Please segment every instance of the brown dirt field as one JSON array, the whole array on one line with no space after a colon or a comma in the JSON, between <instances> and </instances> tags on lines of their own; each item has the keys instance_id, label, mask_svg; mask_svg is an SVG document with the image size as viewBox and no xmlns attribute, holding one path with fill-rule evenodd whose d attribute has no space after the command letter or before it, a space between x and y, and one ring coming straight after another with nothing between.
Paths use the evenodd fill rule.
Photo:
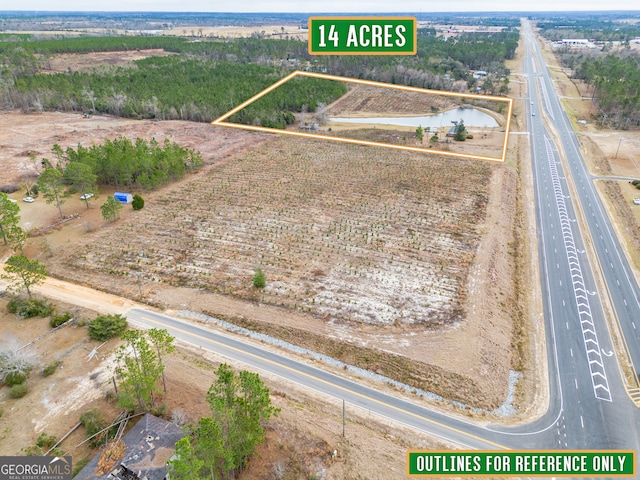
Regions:
<instances>
[{"instance_id":1,"label":"brown dirt field","mask_svg":"<svg viewBox=\"0 0 640 480\"><path fill-rule=\"evenodd\" d=\"M261 300L263 302L259 308L255 308L252 303L244 304L243 300L236 298L239 296L251 299L252 289L244 290L236 285L237 275L230 275L226 281L223 277L215 282L225 281L230 282L225 288L224 283L214 283L220 293L228 293L228 288L234 288L234 296L215 294L206 295L198 293L196 299L190 300L191 296L183 290L175 290L168 289L157 282L151 283L147 281L143 282L142 290L149 300L160 305L173 308L180 308L184 303L192 308L197 305L197 309L212 313L225 315L234 318L245 314L239 312L247 312L246 317L259 322L271 321L280 325L286 324L294 330L309 331L321 331L330 337L341 341L369 348L379 348L386 352L394 352L398 355L405 355L436 366L441 364L447 373L434 375L425 379L423 371L419 385L423 387L427 387L431 390L438 390L445 395L465 401L469 403L490 406L496 406L501 402L506 390L507 371L510 363L508 355L503 354L506 349L508 351L511 340L509 336L509 328L505 327L500 320L498 330L502 332L503 336L487 334L486 339L483 332L488 332L481 328L470 333L464 328L455 327L453 331L462 331L458 334L452 334L447 341L440 335L436 335L436 339L430 339L430 333L410 328L409 324L402 328L404 321L400 320L396 327L387 326L381 332L380 325L375 326L376 322L370 325L366 322L357 321L345 322L344 315L334 308L339 308L339 303L334 304L329 301L328 307L322 307L318 300L318 308L327 310L318 310L320 315L310 315L306 312L307 308L314 309L313 298L321 298L323 302L331 299L329 288L333 288L329 283L320 283L326 287L325 293L319 290L320 297L315 297L311 293L306 304L302 303L306 308L298 308L298 312L291 311L292 304L288 309L281 309L278 302L287 304L297 302L304 302L304 291L296 292L294 285L301 286L313 293L318 281L323 282L322 277L316 277L316 282L308 282L303 279L291 282L291 276L296 274L296 270L289 266L280 274L273 268L277 265L272 262L265 265L265 269L270 278L274 278L273 283L286 287L291 293L287 294L287 290L275 297L276 290L271 290L270 296L267 291ZM247 165L237 159L233 163L229 163L218 173L217 167L193 180L187 180L188 184L171 187L177 191L203 191L201 187L195 187L193 181L204 182L203 186L209 184L211 178L216 175L220 175L224 178L234 178L240 181L237 192L227 190L223 184L213 189L218 192L226 198L238 198L243 191L243 195L251 195L244 182L250 184L259 189L261 184L252 176L247 177ZM150 196L149 210L144 209L151 216L141 222L142 219L130 217L127 221L121 223L117 229L123 228L127 231L126 236L141 249L150 239L154 246L143 247L145 251L154 252L162 252L158 249L164 242L158 243L158 239L151 236L150 226L144 226L147 222L168 224L172 221L168 219L161 220L157 216L166 211L166 207L159 202L153 200L153 196ZM87 258L84 253L79 256L75 255L83 248L77 245L73 247L74 257L67 257L66 254L58 258L54 258L48 262L51 270L62 276L74 278L93 285L98 279L97 275L102 266L90 266L81 258ZM503 241L496 244L487 260L486 268L488 277L492 287L495 287L496 291L509 291L509 275L504 270L507 264L503 266L499 263L509 258L499 252L506 247L507 242ZM479 355L483 359L474 361L464 360L457 355L461 342L469 342L469 337L489 341L488 347L464 348L474 356ZM162 270L158 270L153 274L153 278L165 279L161 283L169 282L173 283L172 277L166 276L175 268L171 262L167 263L167 257L163 254L150 262L154 264L162 264ZM508 303L499 302L495 304L491 303L483 310L492 318L508 318ZM233 240L235 235L234 230L235 223L227 224L225 242L231 240L233 244L243 245L249 240L249 236L244 240ZM506 195L513 195L512 187L505 188L505 180L510 177L503 173L501 180L496 180L495 191L501 191ZM94 234L85 237L82 244L92 249L104 241L97 239L101 234ZM135 283L120 283L119 292L122 288L126 290L125 294L137 296ZM457 382L456 377L463 374L469 383L469 387L463 391L457 391ZM263 150L265 156L258 156L257 159L263 170L268 166L266 159L274 156L267 150ZM172 246L174 239L178 247L188 244L188 240L178 241L180 233L176 232L170 236ZM476 365L478 369L477 376L482 380L472 379L473 375L469 376L468 363ZM269 218L270 204L265 201L260 216L263 220ZM287 218L294 218L291 211L292 205L283 204L275 211L289 211ZM133 221L136 226L135 231L144 232L144 237L134 238L135 233L127 226ZM215 270L209 270L208 261L197 263L202 271L209 271L213 274L217 274ZM97 283L103 288L109 289L110 280L106 276ZM312 346L322 351L327 348L327 342L317 341ZM260 232L252 233L250 238L257 237L261 238L266 235L269 239L268 230ZM215 238L208 240L209 249L212 253L217 248ZM242 278L250 278L252 269L256 264L251 262L245 268L249 270ZM166 199L175 195L169 191L156 193ZM344 290L347 286L342 286L340 290L333 290L340 295L347 295L350 290ZM379 365L364 365L364 367L373 367L388 373L392 372ZM478 324L486 325L486 318L479 313ZM274 145L281 149L286 143L279 138ZM196 214L200 222L206 221L204 216L205 212L203 209L201 213ZM325 275L329 275L327 258L325 254L324 267ZM236 222L240 221L241 230L246 232L245 222L240 217ZM295 262L304 262L305 257L294 253L294 258L301 258ZM278 225L277 217L269 221L269 225ZM351 280L351 290L357 283L357 276ZM236 252L236 263L241 262L243 257ZM312 263L310 275L319 267ZM112 259L123 258L121 254L107 257ZM341 203L347 205L353 202L345 198ZM494 230L488 228L484 231L503 232L504 230L500 229ZM499 212L509 211L509 208L498 207ZM452 352L456 352L455 357L461 361L452 361ZM318 223L322 218L316 215L313 223ZM266 170L266 178L272 179L273 175ZM298 219L286 224L298 224L302 220ZM496 279L506 279L507 284L501 284ZM278 163L278 168L282 169L283 156ZM225 258L232 258L234 254L224 253ZM401 270L393 271L396 277L401 274ZM350 315L356 314L357 310L349 309ZM345 207L340 207L339 211L333 210L333 214L339 213ZM243 171L246 178L242 181L243 175L235 171ZM219 205L222 203L214 199L213 205ZM505 197L500 200L508 204L509 200ZM500 317L497 311L502 311L505 317ZM283 262L287 262L287 256L282 256ZM188 254L188 256L195 255L198 250ZM376 298L376 301L383 301L384 297ZM282 252L287 255L288 249L284 248ZM224 218L229 214L225 212L223 216L217 218ZM321 208L318 212L331 210ZM278 243L277 237L270 241ZM278 201L281 202L282 198L278 193ZM101 248L110 248L106 243ZM365 296L360 301L369 301ZM193 226L186 231L193 232ZM169 254L175 258L178 253ZM295 268L299 269L303 265L299 264ZM432 345L440 345L435 350ZM471 174L466 166L467 175ZM309 202L304 202L309 209ZM499 265L494 265L496 258ZM113 268L121 268L114 264ZM325 318L328 314L330 322ZM397 213L401 218L404 214ZM334 198L333 194L327 198ZM448 268L455 268L451 264ZM271 334L275 333L271 327ZM362 293L366 296L371 293ZM345 255L344 250L340 255ZM360 255L366 254L365 250ZM219 253L216 257L221 258ZM488 302L484 300L483 305ZM225 210L220 210L221 214ZM281 253L276 258L281 257ZM86 270L88 266L91 270ZM478 296L482 298L482 293ZM303 273L303 277L307 275ZM211 300L207 300L210 296ZM408 304L405 308L409 308Z\"/></svg>"},{"instance_id":2,"label":"brown dirt field","mask_svg":"<svg viewBox=\"0 0 640 480\"><path fill-rule=\"evenodd\" d=\"M422 115L426 112L431 112L432 108L443 110L450 108L456 108L463 103L463 99L456 97L420 93L402 90L364 85L354 85L347 93L331 104L327 106L327 110L331 116L369 116L389 114L394 115Z\"/></svg>"},{"instance_id":3,"label":"brown dirt field","mask_svg":"<svg viewBox=\"0 0 640 480\"><path fill-rule=\"evenodd\" d=\"M231 296L225 290L215 293L147 281L141 283L143 299L167 308L188 308L255 323L257 329L273 332L276 324L284 335L313 340L310 332L321 335L309 345L318 351L338 340L348 355L357 358L362 352L378 354L383 362L372 367L380 370L396 354L419 360L414 366L426 365L434 371L427 383L443 389L445 394L490 409L504 401L510 368L522 366L520 327L513 318L522 300L517 300L512 231L519 212L513 208L518 190L518 142L511 142L507 165L490 165L481 177L487 204L473 230L477 237L459 279L463 293L460 305L466 319L436 328L416 328L402 322L377 325L362 322L328 321L322 316L291 307L292 297L282 297L289 307L255 301L243 283ZM283 462L295 478L306 477L345 479L403 477L406 448L448 448L398 426L386 425L362 412L348 412L347 438L341 438L341 406L282 384L280 380L266 378L276 404L284 410L269 428L268 440L243 478L275 478ZM54 142L65 146L89 145L117 135L161 139L165 138L202 151L207 165L196 177L143 196L150 201L143 212L154 211L152 206L187 191L196 179L207 185L206 175L213 179L218 171L228 175L217 187L226 191L227 208L248 192L229 187L245 174L241 167L244 155L255 155L271 169L270 161L281 159L289 145L280 138L186 122L133 121L103 117L84 119L79 115L52 113L24 115L13 112L0 115L0 185L18 181L19 175L36 171L27 152L47 157ZM107 225L100 217L97 202L88 212L78 198L71 199L62 207L65 217L78 214L82 216L55 227L57 211L40 198L28 205L21 202L23 225L33 229L55 225L47 234L31 239L27 252L54 266L61 275L109 290L115 277L104 273L69 275L65 271L66 255L76 255L74 244L100 236L115 238L123 225L138 228L141 221L125 208L121 221ZM65 354L63 367L50 378L57 383L52 387L42 377L34 378L33 391L21 400L8 400L5 388L0 389L0 406L3 410L0 452L13 452L17 442L8 443L8 433L22 429L23 418L41 418L37 411L48 412L52 404L43 402L43 395L60 382L70 392L80 383L74 375L87 374L82 328L65 326L72 334L60 353L56 344L44 350L45 356ZM203 413L207 407L193 392L203 393L210 383L217 358L183 350L168 361L168 370L174 371L166 401L170 411L181 408L193 418ZM115 414L94 380L93 389L84 400L65 394L59 397L45 427L47 432L62 436L76 421L73 416L88 403ZM440 207L450 217L443 227L456 230L450 204L478 186L460 188L452 181L453 198ZM1 331L14 330L28 334L19 322L0 315ZM292 190L295 181L276 169L272 175L281 180L277 189ZM119 292L133 298L138 297L138 287L133 281L122 284ZM376 200L385 203L390 197L412 191L401 184ZM34 441L37 433L35 421L24 433L24 446ZM444 163L427 157L427 163L436 163L442 174L451 169L450 160ZM68 448L82 441L81 428L62 447ZM35 331L46 331L46 320L34 320ZM273 224L276 228L293 223L284 210L284 220ZM332 160L336 162L353 150L340 150ZM277 281L286 283L292 272L286 269ZM171 221L159 222L161 238ZM96 265L104 267L105 256L96 254ZM196 210L197 201L184 209L189 215ZM92 452L78 449L73 454L82 457ZM397 158L402 161L413 158L403 152ZM534 372L527 373L524 383L531 383ZM465 170L477 168L474 163L463 163ZM233 224L226 220L224 226L233 234ZM329 457L334 448L339 452L335 461ZM344 209L349 204L345 198L337 206ZM70 407L61 400L77 398ZM369 156L376 157L375 149L367 149ZM414 215L420 211L415 206L408 210ZM137 237L142 243L149 232ZM368 175L367 168L362 168L361 177ZM242 274L250 275L254 264ZM204 217L194 217L196 226ZM11 197L22 198L19 191Z\"/></svg>"},{"instance_id":4,"label":"brown dirt field","mask_svg":"<svg viewBox=\"0 0 640 480\"><path fill-rule=\"evenodd\" d=\"M300 30L298 25L264 25L260 26L182 26L162 31L165 35L206 37L223 38L234 38L249 37L255 33L263 34L265 38L284 38L288 37L303 41L307 41L308 32L305 30Z\"/></svg>"},{"instance_id":5,"label":"brown dirt field","mask_svg":"<svg viewBox=\"0 0 640 480\"><path fill-rule=\"evenodd\" d=\"M443 368L453 380L458 375L469 375L468 365L473 364L478 368L477 375L472 384L475 386L463 392L454 392L454 397L463 399L470 404L484 405L490 408L500 405L506 392L507 373L511 360L509 355L504 355L502 352L508 352L512 340L509 336L510 301L499 300L502 292L508 292L511 284L509 268L506 263L496 269L493 260L506 261L508 258L508 237L498 241L493 248L486 251L491 252L486 261L484 275L489 275L478 286L479 289L478 298L483 298L483 287L496 293L488 295L487 298L497 298L497 303L490 302L488 306L486 301L478 302L483 305L480 311L476 305L473 311L479 316L471 318L479 327L485 326L486 318L495 318L501 326L496 329L506 333L498 343L501 345L497 349L489 337L492 350L484 350L485 347L480 346L484 333L479 335L477 330L467 330L469 327L462 328L458 324L454 324L443 332L420 331L417 332L398 327L407 320L401 320L399 325L393 328L393 317L386 328L369 327L365 322L344 322L344 314L341 313L336 316L338 310L331 306L330 297L319 290L315 293L322 296L316 298L318 303L320 298L326 299L326 305L317 310L317 314L312 314L320 306L319 303L314 308L313 297L305 295L305 290L298 290L303 288L315 287L319 283L330 289L330 284L326 283L327 276L314 277L315 271L323 267L311 267L310 273L313 274L303 283L290 281L292 270L290 269L300 261L304 262L305 255L292 257L292 266L285 264L281 274L271 272L267 269L272 292L264 295L263 301L273 306L267 309L267 304L257 310L257 312L273 311L273 313L265 316L258 312L257 318L250 316L248 318L269 322L272 317L276 321L282 322L283 317L289 326L303 331L315 329L324 332L330 337L365 347L396 353L402 355L408 352L410 356L438 368ZM247 143L251 139L251 144L259 147L252 155L256 158L250 161L262 166L260 175L265 175L265 167L276 168L278 173L267 174L281 176L281 164L277 162L270 163L270 158L284 157L285 153L292 146L281 138L275 137L269 144L270 148L267 152L260 145L267 145L262 143L268 137L267 135L257 135L252 133L211 127L210 125L187 123L186 122L153 122L153 121L133 122L102 117L94 117L90 119L83 119L79 115L69 115L69 114L22 115L22 114L13 114L13 122L9 113L2 116L8 124L13 125L4 132L10 137L0 140L2 144L9 145L19 136L25 144L18 147L13 147L14 155L5 155L5 163L16 175L20 170L15 167L22 165L25 169L30 167L18 155L22 151L29 149L45 153L55 140L65 148L67 145L88 144L98 142L107 135L125 134L130 137L140 136L148 139L150 136L161 137L161 135L167 135L171 140L202 151L211 173L206 173L187 179L185 182L149 194L143 193L148 201L147 207L141 213L151 215L148 220L156 224L171 225L174 222L170 219L158 220L157 215L166 215L173 207L167 208L166 200L173 196L184 197L184 192L192 188L189 185L202 185L199 189L203 192L210 187L207 187L209 180L207 175L214 174L210 178L219 183L214 189L214 197L217 195L222 204L218 200L213 203L220 206L214 207L220 211L232 211L236 208L233 205L250 191L238 189L238 183L226 183L222 179L246 179L247 173L243 169L250 165L238 160L241 156L229 156L234 151L238 152L247 148ZM98 261L95 265L99 269L88 275L76 269L75 273L70 273L68 260L65 260L66 254L62 254L62 251L68 251L75 255L80 251L79 242L93 248L98 245L96 242L99 237L103 239L113 238L117 230L125 228L127 237L133 239L131 236L136 232L131 232L131 227L142 233L140 218L131 216L131 212L125 209L125 214L119 222L109 226L98 217L100 198L88 212L79 199L71 198L67 204L63 205L63 214L69 217L72 213L82 215L76 219L69 221L51 233L32 240L28 248L28 254L40 253L40 258L49 264L50 270L66 278L71 278L82 283L92 284L108 290L113 282L101 273L99 276L101 280L95 274L104 269L104 252L95 258ZM212 299L216 299L216 308L207 308L206 311L225 314L226 311L228 316L235 316L244 309L255 315L256 309L252 307L254 298L245 283L240 286L236 285L237 274L225 273L230 276L221 279L228 278L225 282L231 282L225 287L225 283L219 284L220 293L225 292L223 295L212 293ZM459 165L464 169L464 174L460 173L466 182L473 178L470 168L483 170L487 169L485 175L491 171L492 199L496 192L502 192L503 195L509 194L494 204L499 211L510 211L508 206L512 200L508 200L514 196L513 187L503 188L505 181L513 182L509 169L503 172L502 167L490 167L483 163L473 162ZM429 182L422 182L422 185L415 184L417 170L404 180L402 190L391 190L381 197L370 197L377 200L369 204L373 206L383 198L383 202L374 208L383 208L377 215L396 215L399 220L408 215L407 219L414 215L413 210L418 207L411 207L406 213L395 212L390 203L394 198L404 198L405 200L413 196L410 190L418 188L417 192L427 187ZM164 294L163 292L172 292L161 283L147 281L140 283L143 296L154 302L173 307L189 303L172 294ZM30 225L34 228L39 224L56 224L56 211L50 206L45 206L40 198L35 203L23 207L23 222L31 222ZM445 276L438 280L438 275L424 278L431 281L446 281L442 284L445 288L441 292L465 292L464 282L456 279L461 274L455 273L457 268L450 260L442 260L442 267L436 267L442 270ZM407 240L402 226L398 233L402 235L395 240L385 234L381 238L380 232L376 236L386 242L385 251L388 251L388 255L400 255L394 261L400 260L398 266L408 270L402 275L408 274L409 265L413 270L415 266L402 260L403 250L396 249L400 247L403 249L412 248L410 244L403 246ZM458 194L454 188L447 195L455 201L449 201L446 207L439 207L441 209L438 215L444 214L450 218L437 228L451 229L455 211L463 206L459 204L462 194L467 188L456 183L455 188L461 188ZM369 179L355 172L348 175L359 179L354 183L354 180L345 180L347 183L353 183L351 187L362 185L363 188L361 195L378 187L371 185L368 182L386 181L383 176L375 180L375 175ZM286 225L295 225L286 220L283 224L283 218L274 217L274 226L270 227L262 220L264 226L261 235L273 236L273 228L284 228ZM459 345L467 344L473 339L472 343L478 342L478 348L464 348L473 355L480 355L480 359L476 362L459 355ZM37 120L42 120L46 130L49 131L48 125L54 122L57 125L57 135L38 134ZM138 288L135 282L121 284L124 289L121 293L132 297L138 297ZM348 249L358 253L359 257L368 250L358 250L364 247L357 247L357 237L351 232L352 239L343 245ZM349 206L353 201L346 197L337 205L338 211L345 211L340 215L351 215ZM241 276L249 279L257 263L255 260L251 261L255 252L250 254L249 263L245 268L247 271ZM312 150L318 153L326 148L342 156L343 150L320 143ZM499 229L477 226L485 234L489 231L496 234L511 232L506 223L505 229ZM339 221L337 217L333 221L336 225L343 225L340 228L361 228L353 220L350 226L346 219ZM334 246L327 251L329 255L335 249L336 258L340 258L346 250L342 250L343 253L338 254L339 250L337 248L343 241L337 242L337 231L334 234ZM269 262L273 264L269 269L280 261L281 255L278 251L261 250L273 257ZM455 254L448 258L472 262L474 255ZM412 157L410 154L408 157L404 153L398 154L397 160L393 160L390 165L400 165L397 161L405 162ZM466 221L470 221L481 212L471 205L463 208L472 208L469 212L475 212L470 216L466 214ZM450 178L456 178L449 161L445 161L441 167L446 168ZM145 233L135 242L143 245L154 238ZM354 287L346 284L340 287L339 295L346 295ZM231 235L228 239L233 239L235 224L230 224L225 229L226 235ZM296 181L295 177L286 178L279 180L283 187L287 188L291 181ZM159 268L155 278L163 278L164 274L170 271L166 267ZM362 258L353 258L362 264L357 268L360 272L367 272L367 265L362 263ZM415 251L419 259L423 255L433 256L427 249ZM318 210L313 219L314 223L319 223L324 217L318 214L322 211ZM449 243L458 236L458 242L466 238L467 234L460 236L456 234L450 237ZM188 245L190 240L186 237L175 245ZM285 210L278 215L285 214L284 221L293 212ZM424 165L430 168L436 168L431 159ZM441 392L446 394L454 389L445 386ZM234 289L234 296L227 295L229 286ZM336 319L328 322L323 318L324 314ZM279 304L285 302L290 308L283 310ZM216 245L215 237L209 240L209 246ZM259 218L267 218L263 216L272 208L262 211ZM390 158L385 151L383 157L388 164ZM254 182L249 182L253 187L245 183L246 188L256 188ZM425 345L441 346L440 348L427 349ZM282 242L277 236L274 238L276 246ZM479 184L474 180L474 189L477 193ZM253 301L246 303L246 300L238 299L238 295ZM359 310L351 309L349 315L357 314ZM299 151L299 154L310 151L308 147ZM417 161L418 157L413 157L407 165ZM471 308L471 306L460 304L461 309ZM194 204L184 208L192 212ZM297 303L299 305L297 312L291 309ZM402 177L409 172L404 166ZM464 293L465 296L475 294L475 291ZM89 234L86 230L95 229L97 231ZM367 150L367 158L374 150ZM275 215L282 208L273 209ZM335 208L329 218L335 217ZM434 215L425 213L425 219ZM164 246L169 247L173 241L167 238L170 243ZM457 308L453 302L449 308ZM328 270L324 270L324 275L330 274ZM282 249L282 254L291 255ZM348 261L342 264L348 268ZM397 174L394 173L391 178L396 178ZM227 161L232 158L236 159L232 162ZM413 163L417 169L419 163ZM434 205L425 205L433 209ZM389 269L381 265L378 268ZM225 219L218 216L211 218ZM470 314L465 314L470 321ZM244 228L241 223L238 228ZM496 278L501 280L496 284ZM499 283L502 281L508 282L504 284ZM245 257L239 256L235 260ZM387 213L384 212L384 208L387 208ZM394 227L397 230L400 224ZM448 383L436 382L445 385ZM293 159L298 159L294 154ZM424 234L416 231L421 236ZM392 261L391 256L389 256L389 261ZM291 290L288 292L283 287ZM352 151L355 147L349 147ZM75 263L80 257L76 257ZM419 242L424 240L413 240ZM449 274L445 273L451 269ZM473 229L469 230L470 235ZM471 264L464 268L469 268ZM306 311L311 308L311 312Z\"/></svg>"},{"instance_id":6,"label":"brown dirt field","mask_svg":"<svg viewBox=\"0 0 640 480\"><path fill-rule=\"evenodd\" d=\"M42 73L48 73L77 72L90 71L96 68L101 68L107 66L123 66L131 64L134 61L152 57L173 55L175 53L167 52L161 49L151 49L147 50L120 51L114 52L94 52L90 54L61 54L48 57L42 60L43 64Z\"/></svg>"}]
</instances>

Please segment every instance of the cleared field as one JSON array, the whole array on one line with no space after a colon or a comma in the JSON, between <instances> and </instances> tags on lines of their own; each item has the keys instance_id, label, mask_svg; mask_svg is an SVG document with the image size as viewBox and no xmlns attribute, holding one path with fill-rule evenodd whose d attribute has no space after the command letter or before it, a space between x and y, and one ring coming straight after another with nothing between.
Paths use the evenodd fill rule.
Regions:
<instances>
[{"instance_id":1,"label":"cleared field","mask_svg":"<svg viewBox=\"0 0 640 480\"><path fill-rule=\"evenodd\" d=\"M332 116L362 116L387 114L392 115L418 115L430 112L459 106L461 98L448 96L418 93L412 91L393 89L364 85L357 85L327 108Z\"/></svg>"},{"instance_id":2,"label":"cleared field","mask_svg":"<svg viewBox=\"0 0 640 480\"><path fill-rule=\"evenodd\" d=\"M444 324L462 319L466 280L479 239L477 227L485 215L491 166L483 162L443 159L427 155L285 137L276 139L220 165L216 165L177 186L167 188L141 211L110 229L109 235L90 234L75 245L73 254L54 267L57 275L73 279L102 272L134 282L137 276L162 284L195 287L319 315L326 320L360 322L371 324ZM267 276L267 287L259 293L250 284L254 272L260 266Z\"/></svg>"}]
</instances>

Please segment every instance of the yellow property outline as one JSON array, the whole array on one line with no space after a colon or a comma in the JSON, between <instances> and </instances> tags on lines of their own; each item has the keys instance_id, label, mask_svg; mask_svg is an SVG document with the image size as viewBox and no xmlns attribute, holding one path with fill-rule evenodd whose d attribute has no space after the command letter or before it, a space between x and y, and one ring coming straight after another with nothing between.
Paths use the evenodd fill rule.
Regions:
<instances>
[{"instance_id":1,"label":"yellow property outline","mask_svg":"<svg viewBox=\"0 0 640 480\"><path fill-rule=\"evenodd\" d=\"M213 121L212 125L229 127L255 131L334 141L353 144L388 148L470 159L505 162L507 147L513 103L513 99L504 97L468 94L418 88L332 75L307 72L296 70L264 90ZM501 158L491 157L416 147L361 140L286 130L226 122L226 119L293 78L298 76L310 77L400 90L429 94L506 102L508 106L504 139Z\"/></svg>"}]
</instances>

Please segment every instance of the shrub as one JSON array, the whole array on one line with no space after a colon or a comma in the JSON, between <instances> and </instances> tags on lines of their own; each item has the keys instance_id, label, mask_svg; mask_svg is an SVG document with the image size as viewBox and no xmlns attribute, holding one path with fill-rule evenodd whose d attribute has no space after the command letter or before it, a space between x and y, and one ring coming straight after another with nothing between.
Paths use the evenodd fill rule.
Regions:
<instances>
[{"instance_id":1,"label":"shrub","mask_svg":"<svg viewBox=\"0 0 640 480\"><path fill-rule=\"evenodd\" d=\"M65 323L71 319L71 314L68 312L66 312L61 314L55 315L50 319L50 324L51 328L55 328Z\"/></svg>"},{"instance_id":2,"label":"shrub","mask_svg":"<svg viewBox=\"0 0 640 480\"><path fill-rule=\"evenodd\" d=\"M266 285L266 278L264 273L259 267L254 274L252 282L254 287L260 289L265 287Z\"/></svg>"},{"instance_id":3,"label":"shrub","mask_svg":"<svg viewBox=\"0 0 640 480\"><path fill-rule=\"evenodd\" d=\"M60 362L56 360L48 364L43 368L42 375L45 377L52 375L60 364Z\"/></svg>"},{"instance_id":4,"label":"shrub","mask_svg":"<svg viewBox=\"0 0 640 480\"><path fill-rule=\"evenodd\" d=\"M38 316L45 317L53 313L53 307L50 302L42 299L30 298L14 297L7 303L7 309L21 318L30 318Z\"/></svg>"},{"instance_id":5,"label":"shrub","mask_svg":"<svg viewBox=\"0 0 640 480\"><path fill-rule=\"evenodd\" d=\"M11 387L22 384L25 382L28 376L27 373L14 371L9 373L5 376L4 381L5 385Z\"/></svg>"},{"instance_id":6,"label":"shrub","mask_svg":"<svg viewBox=\"0 0 640 480\"><path fill-rule=\"evenodd\" d=\"M475 137L471 134L467 134L466 137L466 139L472 139Z\"/></svg>"},{"instance_id":7,"label":"shrub","mask_svg":"<svg viewBox=\"0 0 640 480\"><path fill-rule=\"evenodd\" d=\"M10 392L10 397L13 398L21 398L27 394L28 392L28 387L26 383L22 383L22 384L15 385L11 387Z\"/></svg>"},{"instance_id":8,"label":"shrub","mask_svg":"<svg viewBox=\"0 0 640 480\"><path fill-rule=\"evenodd\" d=\"M111 315L99 315L94 320L90 321L88 326L89 330L89 335L92 339L100 341L105 341L124 332L128 325L126 318L119 314L115 314Z\"/></svg>"},{"instance_id":9,"label":"shrub","mask_svg":"<svg viewBox=\"0 0 640 480\"><path fill-rule=\"evenodd\" d=\"M132 208L137 211L137 210L141 210L144 206L144 199L140 196L136 194L133 196L132 203Z\"/></svg>"},{"instance_id":10,"label":"shrub","mask_svg":"<svg viewBox=\"0 0 640 480\"><path fill-rule=\"evenodd\" d=\"M96 409L89 409L80 416L80 421L86 430L87 438L92 437L105 428L107 425L102 416L101 412ZM101 444L101 440L104 436L104 433L93 438L89 442L90 446L95 447Z\"/></svg>"},{"instance_id":11,"label":"shrub","mask_svg":"<svg viewBox=\"0 0 640 480\"><path fill-rule=\"evenodd\" d=\"M39 447L35 445L29 445L31 446L21 448L21 452L26 456L42 456L44 455L44 451Z\"/></svg>"},{"instance_id":12,"label":"shrub","mask_svg":"<svg viewBox=\"0 0 640 480\"><path fill-rule=\"evenodd\" d=\"M57 443L57 439L56 437L52 435L48 435L44 432L38 436L38 437L36 441L36 445L41 448L45 448L48 449L52 447Z\"/></svg>"},{"instance_id":13,"label":"shrub","mask_svg":"<svg viewBox=\"0 0 640 480\"><path fill-rule=\"evenodd\" d=\"M635 186L636 186L640 185L640 179L636 179L630 182Z\"/></svg>"}]
</instances>

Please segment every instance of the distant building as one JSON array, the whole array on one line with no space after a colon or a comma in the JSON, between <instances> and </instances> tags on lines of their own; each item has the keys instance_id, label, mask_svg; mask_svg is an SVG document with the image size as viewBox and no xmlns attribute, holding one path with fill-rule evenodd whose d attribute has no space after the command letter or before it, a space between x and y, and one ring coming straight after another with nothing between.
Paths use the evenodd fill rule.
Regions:
<instances>
[{"instance_id":1,"label":"distant building","mask_svg":"<svg viewBox=\"0 0 640 480\"><path fill-rule=\"evenodd\" d=\"M575 46L585 46L589 44L589 40L587 39L562 39L561 42L566 45Z\"/></svg>"},{"instance_id":2,"label":"distant building","mask_svg":"<svg viewBox=\"0 0 640 480\"><path fill-rule=\"evenodd\" d=\"M102 453L96 455L73 479L78 480L166 480L166 463L174 453L176 442L183 436L182 429L175 424L149 414L147 414L124 436L125 452L122 458L116 461L114 465L108 472L96 475L96 469Z\"/></svg>"},{"instance_id":3,"label":"distant building","mask_svg":"<svg viewBox=\"0 0 640 480\"><path fill-rule=\"evenodd\" d=\"M487 72L485 71L475 71L473 74L473 78L478 79L487 77Z\"/></svg>"}]
</instances>

